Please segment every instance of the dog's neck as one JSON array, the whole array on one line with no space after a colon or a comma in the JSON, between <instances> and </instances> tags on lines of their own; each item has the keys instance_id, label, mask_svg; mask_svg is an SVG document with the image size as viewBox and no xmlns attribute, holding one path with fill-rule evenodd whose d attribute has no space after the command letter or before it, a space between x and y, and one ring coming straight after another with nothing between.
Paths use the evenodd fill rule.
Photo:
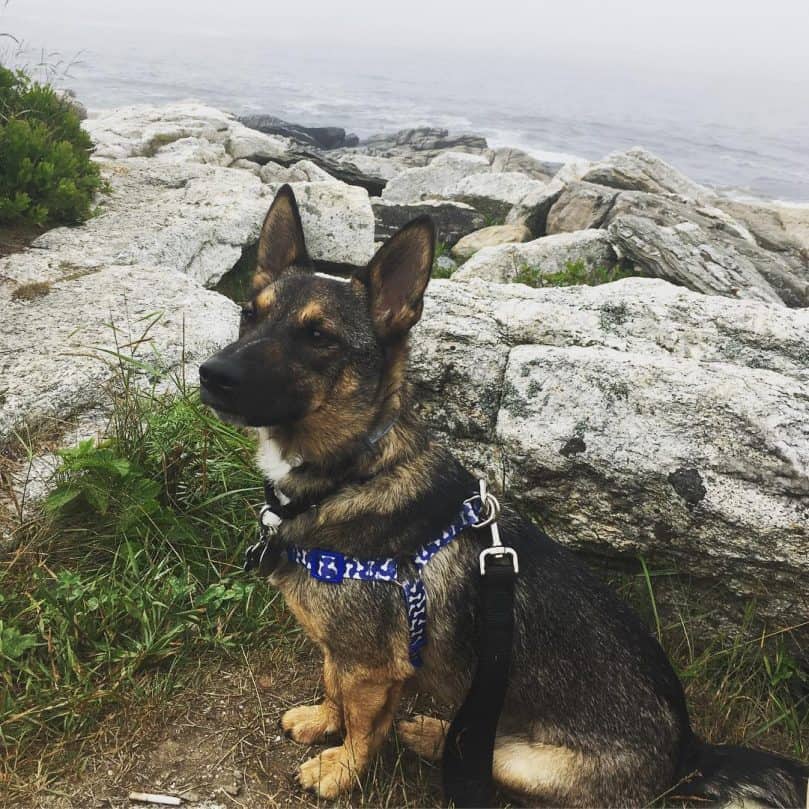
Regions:
<instances>
[{"instance_id":1,"label":"dog's neck","mask_svg":"<svg viewBox=\"0 0 809 809\"><path fill-rule=\"evenodd\" d=\"M389 469L409 455L420 431L417 422L404 404L402 396L395 396L359 433L345 434L336 423L326 436L313 436L301 431L281 428L258 428L257 465L264 477L294 497L298 489L301 493L311 487L318 488L328 480L332 485L342 478L349 480L372 478L380 469Z\"/></svg>"}]
</instances>

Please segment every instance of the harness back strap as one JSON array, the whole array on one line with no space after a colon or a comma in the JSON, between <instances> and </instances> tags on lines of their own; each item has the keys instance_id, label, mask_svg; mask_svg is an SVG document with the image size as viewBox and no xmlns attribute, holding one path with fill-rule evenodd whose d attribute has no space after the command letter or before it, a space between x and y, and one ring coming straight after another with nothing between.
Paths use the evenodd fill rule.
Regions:
<instances>
[{"instance_id":1,"label":"harness back strap","mask_svg":"<svg viewBox=\"0 0 809 809\"><path fill-rule=\"evenodd\" d=\"M478 667L467 697L451 724L447 735L442 763L444 796L447 803L461 809L493 805L492 765L496 731L506 692L510 665L514 623L514 593L516 574L514 557L507 555L491 555L483 559L476 633L476 646L478 653Z\"/></svg>"}]
</instances>

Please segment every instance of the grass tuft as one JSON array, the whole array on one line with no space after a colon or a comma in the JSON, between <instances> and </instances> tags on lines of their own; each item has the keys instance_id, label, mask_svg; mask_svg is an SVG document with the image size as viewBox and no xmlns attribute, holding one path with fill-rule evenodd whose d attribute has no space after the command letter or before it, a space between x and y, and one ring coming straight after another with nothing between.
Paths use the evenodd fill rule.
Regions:
<instances>
[{"instance_id":1,"label":"grass tuft","mask_svg":"<svg viewBox=\"0 0 809 809\"><path fill-rule=\"evenodd\" d=\"M593 286L607 283L636 275L637 273L617 265L611 268L601 267L588 267L583 260L567 262L565 269L554 273L543 273L542 267L535 267L525 264L519 268L513 280L516 283L521 283L535 288L583 285Z\"/></svg>"},{"instance_id":2,"label":"grass tuft","mask_svg":"<svg viewBox=\"0 0 809 809\"><path fill-rule=\"evenodd\" d=\"M51 282L33 282L20 285L14 289L11 295L12 300L21 301L30 301L44 296L49 294L51 290Z\"/></svg>"}]
</instances>

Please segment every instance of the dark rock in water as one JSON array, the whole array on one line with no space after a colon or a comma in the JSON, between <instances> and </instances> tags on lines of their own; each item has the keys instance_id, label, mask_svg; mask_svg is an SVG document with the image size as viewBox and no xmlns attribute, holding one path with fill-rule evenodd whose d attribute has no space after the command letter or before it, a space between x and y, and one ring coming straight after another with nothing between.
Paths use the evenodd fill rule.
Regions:
<instances>
[{"instance_id":1,"label":"dark rock in water","mask_svg":"<svg viewBox=\"0 0 809 809\"><path fill-rule=\"evenodd\" d=\"M294 152L294 159L286 163L277 160L286 166L303 159L310 160L329 174L337 179L350 185L358 186L366 189L370 196L379 196L388 182L383 178L365 173L349 162L335 160L323 153L315 149L302 149Z\"/></svg>"},{"instance_id":2,"label":"dark rock in water","mask_svg":"<svg viewBox=\"0 0 809 809\"><path fill-rule=\"evenodd\" d=\"M345 130L341 127L308 127L292 124L276 117L268 115L254 114L254 115L239 116L238 120L247 127L269 134L285 136L305 146L329 149L352 145L356 145L357 139L356 135L351 135L347 138Z\"/></svg>"},{"instance_id":3,"label":"dark rock in water","mask_svg":"<svg viewBox=\"0 0 809 809\"><path fill-rule=\"evenodd\" d=\"M312 128L301 128L304 132L312 137L321 148L327 149L338 148L346 145L346 133L344 129L340 127L314 127Z\"/></svg>"},{"instance_id":4,"label":"dark rock in water","mask_svg":"<svg viewBox=\"0 0 809 809\"><path fill-rule=\"evenodd\" d=\"M482 228L485 223L484 216L467 204L444 201L427 201L408 204L387 202L381 199L374 199L372 203L376 225L375 236L377 241L387 239L403 226L418 216L426 214L431 217L437 228L437 240L450 248L463 237Z\"/></svg>"},{"instance_id":5,"label":"dark rock in water","mask_svg":"<svg viewBox=\"0 0 809 809\"><path fill-rule=\"evenodd\" d=\"M449 130L429 127L422 127L402 130L392 134L379 134L371 136L363 143L371 152L399 147L407 147L412 150L420 151L429 150L440 150L464 148L483 150L489 148L485 137L470 134L449 136Z\"/></svg>"},{"instance_id":6,"label":"dark rock in water","mask_svg":"<svg viewBox=\"0 0 809 809\"><path fill-rule=\"evenodd\" d=\"M343 146L348 148L355 147L359 144L360 141L358 136L353 133L349 133L345 135Z\"/></svg>"}]
</instances>

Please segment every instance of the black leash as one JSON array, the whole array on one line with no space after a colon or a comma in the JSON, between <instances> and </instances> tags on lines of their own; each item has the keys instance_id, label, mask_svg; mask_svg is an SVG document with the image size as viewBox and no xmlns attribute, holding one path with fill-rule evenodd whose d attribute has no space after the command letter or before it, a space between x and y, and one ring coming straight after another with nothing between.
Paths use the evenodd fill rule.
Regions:
<instances>
[{"instance_id":1,"label":"black leash","mask_svg":"<svg viewBox=\"0 0 809 809\"><path fill-rule=\"evenodd\" d=\"M481 498L491 509L486 519L474 527L482 528L489 524L492 534L492 545L480 554L480 592L476 628L476 646L478 653L478 667L469 692L451 724L447 734L442 762L444 795L447 805L463 809L492 806L494 797L492 768L496 731L507 688L512 648L514 621L514 588L519 569L516 551L501 544L496 520L499 512L499 502L486 491L485 483L481 480Z\"/></svg>"}]
</instances>

